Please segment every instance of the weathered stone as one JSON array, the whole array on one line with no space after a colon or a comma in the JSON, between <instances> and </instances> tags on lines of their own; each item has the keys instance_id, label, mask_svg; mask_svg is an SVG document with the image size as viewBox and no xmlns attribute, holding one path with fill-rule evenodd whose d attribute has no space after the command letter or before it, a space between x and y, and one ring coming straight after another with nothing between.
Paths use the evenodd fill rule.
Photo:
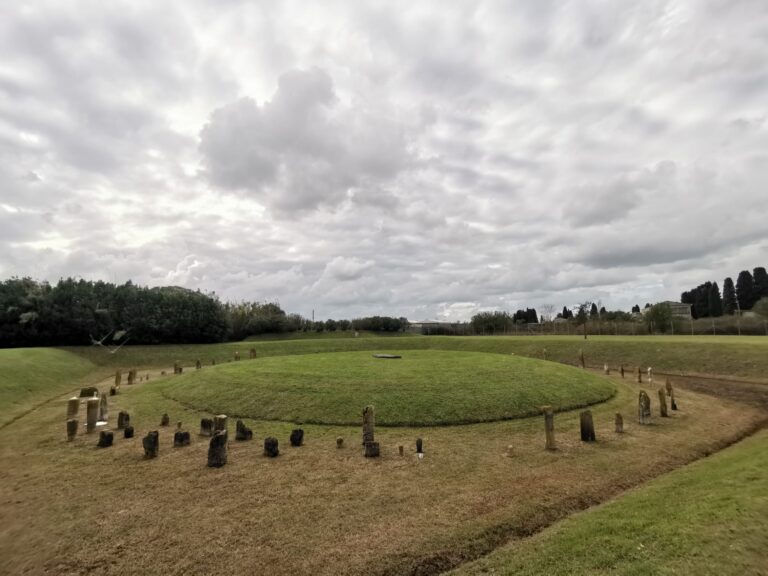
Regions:
<instances>
[{"instance_id":1,"label":"weathered stone","mask_svg":"<svg viewBox=\"0 0 768 576\"><path fill-rule=\"evenodd\" d=\"M174 363L173 370L174 374L178 374L182 373L182 369L181 365L179 361L175 361Z\"/></svg>"},{"instance_id":2,"label":"weathered stone","mask_svg":"<svg viewBox=\"0 0 768 576\"><path fill-rule=\"evenodd\" d=\"M80 400L78 397L71 397L67 402L67 418L73 418L77 415L79 410Z\"/></svg>"},{"instance_id":3,"label":"weathered stone","mask_svg":"<svg viewBox=\"0 0 768 576\"><path fill-rule=\"evenodd\" d=\"M545 348L544 347L542 356L544 360L547 360L547 348Z\"/></svg>"},{"instance_id":4,"label":"weathered stone","mask_svg":"<svg viewBox=\"0 0 768 576\"><path fill-rule=\"evenodd\" d=\"M344 444L344 439L341 437L337 437L336 441L336 445L337 449L339 449L343 448Z\"/></svg>"},{"instance_id":5,"label":"weathered stone","mask_svg":"<svg viewBox=\"0 0 768 576\"><path fill-rule=\"evenodd\" d=\"M118 414L117 425L117 429L123 429L130 424L130 416L128 412L124 411L120 411Z\"/></svg>"},{"instance_id":6,"label":"weathered stone","mask_svg":"<svg viewBox=\"0 0 768 576\"><path fill-rule=\"evenodd\" d=\"M121 370L117 370L115 374L115 378L114 385L116 387L120 387L122 378L122 374Z\"/></svg>"},{"instance_id":7,"label":"weathered stone","mask_svg":"<svg viewBox=\"0 0 768 576\"><path fill-rule=\"evenodd\" d=\"M118 391L118 388L114 385L110 387L109 395L112 396L113 396L117 395Z\"/></svg>"},{"instance_id":8,"label":"weathered stone","mask_svg":"<svg viewBox=\"0 0 768 576\"><path fill-rule=\"evenodd\" d=\"M86 405L86 431L89 433L95 431L98 420L99 402L99 398L88 398Z\"/></svg>"},{"instance_id":9,"label":"weathered stone","mask_svg":"<svg viewBox=\"0 0 768 576\"><path fill-rule=\"evenodd\" d=\"M279 444L277 438L271 437L267 437L264 441L264 455L268 457L277 457L279 454Z\"/></svg>"},{"instance_id":10,"label":"weathered stone","mask_svg":"<svg viewBox=\"0 0 768 576\"><path fill-rule=\"evenodd\" d=\"M620 367L620 375L623 380L625 376L625 372L623 364Z\"/></svg>"},{"instance_id":11,"label":"weathered stone","mask_svg":"<svg viewBox=\"0 0 768 576\"><path fill-rule=\"evenodd\" d=\"M585 361L583 349L580 349L579 352L579 360L581 368L584 369L585 367Z\"/></svg>"},{"instance_id":12,"label":"weathered stone","mask_svg":"<svg viewBox=\"0 0 768 576\"><path fill-rule=\"evenodd\" d=\"M76 437L79 421L75 418L71 418L66 421L67 431L67 436L68 440L72 440Z\"/></svg>"},{"instance_id":13,"label":"weathered stone","mask_svg":"<svg viewBox=\"0 0 768 576\"><path fill-rule=\"evenodd\" d=\"M91 398L98 395L98 388L94 387L85 387L81 389L80 394L80 398Z\"/></svg>"},{"instance_id":14,"label":"weathered stone","mask_svg":"<svg viewBox=\"0 0 768 576\"><path fill-rule=\"evenodd\" d=\"M251 348L249 352L250 358L250 359L254 359L257 357L257 353L255 348Z\"/></svg>"},{"instance_id":15,"label":"weathered stone","mask_svg":"<svg viewBox=\"0 0 768 576\"><path fill-rule=\"evenodd\" d=\"M124 437L125 439L129 439L134 437L134 427L130 425L126 425L125 429L124 430Z\"/></svg>"},{"instance_id":16,"label":"weathered stone","mask_svg":"<svg viewBox=\"0 0 768 576\"><path fill-rule=\"evenodd\" d=\"M149 458L153 458L157 456L159 451L159 431L151 431L143 438L142 442L144 450L145 457Z\"/></svg>"},{"instance_id":17,"label":"weathered stone","mask_svg":"<svg viewBox=\"0 0 768 576\"><path fill-rule=\"evenodd\" d=\"M136 372L134 369L130 369L128 373L128 379L127 384L132 386L135 382Z\"/></svg>"},{"instance_id":18,"label":"weathered stone","mask_svg":"<svg viewBox=\"0 0 768 576\"><path fill-rule=\"evenodd\" d=\"M555 450L556 448L554 430L554 412L550 406L543 406L542 411L544 415L546 443L545 446L547 450Z\"/></svg>"},{"instance_id":19,"label":"weathered stone","mask_svg":"<svg viewBox=\"0 0 768 576\"><path fill-rule=\"evenodd\" d=\"M216 360L214 359L213 358L211 363L214 367L216 364Z\"/></svg>"},{"instance_id":20,"label":"weathered stone","mask_svg":"<svg viewBox=\"0 0 768 576\"><path fill-rule=\"evenodd\" d=\"M610 369L608 365L609 364L604 364L604 374L606 375L610 375Z\"/></svg>"},{"instance_id":21,"label":"weathered stone","mask_svg":"<svg viewBox=\"0 0 768 576\"><path fill-rule=\"evenodd\" d=\"M366 442L364 446L364 456L367 458L380 457L380 446L378 442Z\"/></svg>"},{"instance_id":22,"label":"weathered stone","mask_svg":"<svg viewBox=\"0 0 768 576\"><path fill-rule=\"evenodd\" d=\"M580 430L581 440L584 442L594 442L596 439L592 414L590 410L580 412Z\"/></svg>"},{"instance_id":23,"label":"weathered stone","mask_svg":"<svg viewBox=\"0 0 768 576\"><path fill-rule=\"evenodd\" d=\"M648 367L647 370L648 382L651 383L653 382L653 374L652 367Z\"/></svg>"},{"instance_id":24,"label":"weathered stone","mask_svg":"<svg viewBox=\"0 0 768 576\"><path fill-rule=\"evenodd\" d=\"M638 384L642 383L642 375L641 368L638 366L636 369L636 381Z\"/></svg>"},{"instance_id":25,"label":"weathered stone","mask_svg":"<svg viewBox=\"0 0 768 576\"><path fill-rule=\"evenodd\" d=\"M166 375L166 371L164 370L162 371L161 372L161 376L165 376Z\"/></svg>"},{"instance_id":26,"label":"weathered stone","mask_svg":"<svg viewBox=\"0 0 768 576\"><path fill-rule=\"evenodd\" d=\"M670 379L667 377L665 381L665 387L667 395L671 397L673 389L672 386Z\"/></svg>"},{"instance_id":27,"label":"weathered stone","mask_svg":"<svg viewBox=\"0 0 768 576\"><path fill-rule=\"evenodd\" d=\"M201 361L198 358L196 361L196 370L200 370L202 367Z\"/></svg>"},{"instance_id":28,"label":"weathered stone","mask_svg":"<svg viewBox=\"0 0 768 576\"><path fill-rule=\"evenodd\" d=\"M650 423L651 413L651 403L650 398L645 391L640 391L638 399L638 419L639 423L644 425Z\"/></svg>"},{"instance_id":29,"label":"weathered stone","mask_svg":"<svg viewBox=\"0 0 768 576\"><path fill-rule=\"evenodd\" d=\"M228 435L226 430L217 430L212 437L209 444L207 467L223 467L227 462L227 453Z\"/></svg>"},{"instance_id":30,"label":"weathered stone","mask_svg":"<svg viewBox=\"0 0 768 576\"><path fill-rule=\"evenodd\" d=\"M174 447L182 447L190 445L190 432L186 431L177 430L174 434Z\"/></svg>"},{"instance_id":31,"label":"weathered stone","mask_svg":"<svg viewBox=\"0 0 768 576\"><path fill-rule=\"evenodd\" d=\"M290 435L290 445L293 447L300 447L303 443L303 439L304 433L303 429L293 429Z\"/></svg>"},{"instance_id":32,"label":"weathered stone","mask_svg":"<svg viewBox=\"0 0 768 576\"><path fill-rule=\"evenodd\" d=\"M404 445L400 444L399 446L398 444L398 451L400 457L404 456Z\"/></svg>"},{"instance_id":33,"label":"weathered stone","mask_svg":"<svg viewBox=\"0 0 768 576\"><path fill-rule=\"evenodd\" d=\"M659 405L660 413L661 417L668 417L665 389L660 387L658 391L659 399Z\"/></svg>"},{"instance_id":34,"label":"weathered stone","mask_svg":"<svg viewBox=\"0 0 768 576\"><path fill-rule=\"evenodd\" d=\"M214 433L213 424L213 420L208 418L202 418L200 424L200 435L206 436L210 436Z\"/></svg>"},{"instance_id":35,"label":"weathered stone","mask_svg":"<svg viewBox=\"0 0 768 576\"><path fill-rule=\"evenodd\" d=\"M102 395L99 402L98 417L98 421L103 422L108 421L108 410L107 397L106 395Z\"/></svg>"},{"instance_id":36,"label":"weathered stone","mask_svg":"<svg viewBox=\"0 0 768 576\"><path fill-rule=\"evenodd\" d=\"M164 427L169 425L170 421L169 415L166 413L164 413L161 418L161 422L160 425Z\"/></svg>"},{"instance_id":37,"label":"weathered stone","mask_svg":"<svg viewBox=\"0 0 768 576\"><path fill-rule=\"evenodd\" d=\"M253 434L252 430L243 423L239 418L236 422L236 440L241 441L245 441L253 439Z\"/></svg>"},{"instance_id":38,"label":"weathered stone","mask_svg":"<svg viewBox=\"0 0 768 576\"><path fill-rule=\"evenodd\" d=\"M618 433L623 433L623 418L621 414L620 413L616 413L615 418L615 432Z\"/></svg>"},{"instance_id":39,"label":"weathered stone","mask_svg":"<svg viewBox=\"0 0 768 576\"><path fill-rule=\"evenodd\" d=\"M423 452L423 442L422 438L417 438L416 441L416 453L418 454L422 454Z\"/></svg>"},{"instance_id":40,"label":"weathered stone","mask_svg":"<svg viewBox=\"0 0 768 576\"><path fill-rule=\"evenodd\" d=\"M363 411L363 445L369 442L374 442L374 431L375 425L374 410L373 406L367 406Z\"/></svg>"},{"instance_id":41,"label":"weathered stone","mask_svg":"<svg viewBox=\"0 0 768 576\"><path fill-rule=\"evenodd\" d=\"M112 431L108 431L102 430L100 433L99 441L98 442L97 447L101 448L110 447L113 445L113 441L114 437Z\"/></svg>"},{"instance_id":42,"label":"weathered stone","mask_svg":"<svg viewBox=\"0 0 768 576\"><path fill-rule=\"evenodd\" d=\"M676 402L675 396L674 389L671 389L670 393L671 397L671 408L673 411L677 411L678 409Z\"/></svg>"},{"instance_id":43,"label":"weathered stone","mask_svg":"<svg viewBox=\"0 0 768 576\"><path fill-rule=\"evenodd\" d=\"M223 431L227 430L227 420L228 422L227 416L222 414L223 415L217 415L213 417L214 432L219 431Z\"/></svg>"},{"instance_id":44,"label":"weathered stone","mask_svg":"<svg viewBox=\"0 0 768 576\"><path fill-rule=\"evenodd\" d=\"M235 351L234 353L234 357L235 361L239 361L240 359L240 355L239 351Z\"/></svg>"}]
</instances>

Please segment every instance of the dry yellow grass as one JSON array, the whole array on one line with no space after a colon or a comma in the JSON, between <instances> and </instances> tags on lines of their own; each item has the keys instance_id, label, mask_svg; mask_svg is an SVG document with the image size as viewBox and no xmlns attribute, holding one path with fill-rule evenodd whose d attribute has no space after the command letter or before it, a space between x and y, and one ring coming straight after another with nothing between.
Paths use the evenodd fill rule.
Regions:
<instances>
[{"instance_id":1,"label":"dry yellow grass","mask_svg":"<svg viewBox=\"0 0 768 576\"><path fill-rule=\"evenodd\" d=\"M230 442L229 464L221 469L206 468L207 439L196 436L201 415L157 396L157 406L133 405L130 392L111 399L110 422L114 425L119 409L129 409L138 434L128 441L118 432L114 448L96 449L97 435L83 435L67 444L64 432L65 396L38 409L0 431L0 574L192 575L227 574L432 574L479 555L516 536L526 535L560 518L733 442L763 421L763 411L679 389L676 394L681 409L666 420L658 417L656 389L646 388L653 399L654 424L643 428L635 423L637 386L619 380L619 393L612 400L593 408L598 442L590 445L579 442L577 411L555 416L558 452L545 452L542 418L438 428L378 428L377 439L382 443L383 457L373 461L361 457L359 428L305 426L306 446L291 449L287 442L291 424L250 421L256 440L244 443ZM173 426L161 430L160 457L144 461L140 437L158 425L163 411L194 433L192 446L172 449ZM273 434L281 440L281 457L271 460L261 456L264 436ZM626 434L615 435L612 420L616 411L624 413ZM421 462L414 457L415 437L423 436L426 455ZM346 448L336 450L335 437L344 436ZM406 444L406 457L397 456L397 444Z\"/></svg>"}]
</instances>

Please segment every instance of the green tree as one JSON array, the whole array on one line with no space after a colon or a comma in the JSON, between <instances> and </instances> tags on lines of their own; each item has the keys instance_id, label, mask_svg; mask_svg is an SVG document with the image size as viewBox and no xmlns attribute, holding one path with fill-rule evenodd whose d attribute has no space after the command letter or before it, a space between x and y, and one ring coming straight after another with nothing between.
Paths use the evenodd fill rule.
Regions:
<instances>
[{"instance_id":1,"label":"green tree","mask_svg":"<svg viewBox=\"0 0 768 576\"><path fill-rule=\"evenodd\" d=\"M672 314L671 307L666 303L661 303L651 306L650 308L645 314L645 320L651 332L657 331L665 334L670 327L672 320Z\"/></svg>"},{"instance_id":2,"label":"green tree","mask_svg":"<svg viewBox=\"0 0 768 576\"><path fill-rule=\"evenodd\" d=\"M722 297L723 301L723 311L725 314L732 315L737 309L736 293L733 281L729 276L724 281Z\"/></svg>"},{"instance_id":3,"label":"green tree","mask_svg":"<svg viewBox=\"0 0 768 576\"><path fill-rule=\"evenodd\" d=\"M583 326L583 336L586 341L587 337L587 325L589 318L589 312L594 305L591 301L587 301L578 305L577 314L576 312L575 318L577 326Z\"/></svg>"},{"instance_id":4,"label":"green tree","mask_svg":"<svg viewBox=\"0 0 768 576\"><path fill-rule=\"evenodd\" d=\"M756 267L753 271L753 279L754 283L753 290L753 302L755 303L764 297L768 297L768 274L765 267Z\"/></svg>"},{"instance_id":5,"label":"green tree","mask_svg":"<svg viewBox=\"0 0 768 576\"><path fill-rule=\"evenodd\" d=\"M768 318L768 296L765 296L756 302L752 310L759 315L765 318Z\"/></svg>"},{"instance_id":6,"label":"green tree","mask_svg":"<svg viewBox=\"0 0 768 576\"><path fill-rule=\"evenodd\" d=\"M723 313L723 303L718 285L715 281L710 287L708 295L708 312L710 317L720 317Z\"/></svg>"},{"instance_id":7,"label":"green tree","mask_svg":"<svg viewBox=\"0 0 768 576\"><path fill-rule=\"evenodd\" d=\"M736 295L739 306L742 311L751 309L754 302L754 281L752 275L747 269L739 273L736 284Z\"/></svg>"}]
</instances>

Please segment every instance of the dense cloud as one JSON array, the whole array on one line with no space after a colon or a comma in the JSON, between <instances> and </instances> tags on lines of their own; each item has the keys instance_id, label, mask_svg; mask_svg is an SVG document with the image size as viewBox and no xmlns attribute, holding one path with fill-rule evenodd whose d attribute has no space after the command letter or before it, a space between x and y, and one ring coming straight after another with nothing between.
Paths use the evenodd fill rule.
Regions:
<instances>
[{"instance_id":1,"label":"dense cloud","mask_svg":"<svg viewBox=\"0 0 768 576\"><path fill-rule=\"evenodd\" d=\"M2 9L0 34L0 274L55 279L69 275L214 290L226 299L277 299L288 310L325 318L371 314L466 318L478 309L573 304L586 299L601 300L608 308L677 297L683 289L766 263L768 198L768 14L762 1L542 2L483 2L459 7L438 3L283 3L268 6L246 2L66 3L43 0Z\"/></svg>"}]
</instances>

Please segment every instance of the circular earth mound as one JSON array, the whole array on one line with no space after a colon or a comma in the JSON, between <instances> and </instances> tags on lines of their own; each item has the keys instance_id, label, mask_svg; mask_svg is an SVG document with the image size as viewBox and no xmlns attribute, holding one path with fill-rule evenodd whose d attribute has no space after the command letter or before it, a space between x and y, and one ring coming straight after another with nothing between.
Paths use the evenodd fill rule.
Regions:
<instances>
[{"instance_id":1,"label":"circular earth mound","mask_svg":"<svg viewBox=\"0 0 768 576\"><path fill-rule=\"evenodd\" d=\"M614 395L615 385L608 380L568 366L521 357L489 353L408 350L386 352L403 355L401 359L387 362L376 358L369 351L283 356L236 362L197 371L158 382L165 396L202 411L227 414L236 417L315 424L356 425L361 421L362 410L367 404L376 407L376 424L388 426L424 426L472 423L524 417L539 413L539 406L550 404L557 411L603 401Z\"/></svg>"}]
</instances>

